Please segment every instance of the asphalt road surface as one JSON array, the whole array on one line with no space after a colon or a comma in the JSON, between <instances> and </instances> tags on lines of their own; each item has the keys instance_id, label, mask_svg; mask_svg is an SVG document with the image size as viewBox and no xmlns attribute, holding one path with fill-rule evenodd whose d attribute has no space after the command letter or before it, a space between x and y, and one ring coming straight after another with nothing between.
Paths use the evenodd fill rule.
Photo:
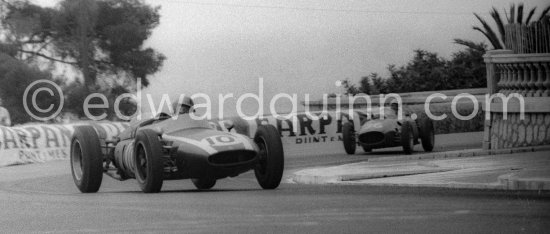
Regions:
<instances>
[{"instance_id":1,"label":"asphalt road surface","mask_svg":"<svg viewBox=\"0 0 550 234\"><path fill-rule=\"evenodd\" d=\"M94 194L80 194L73 182L67 160L47 163L0 168L0 194L1 220L0 233L27 232L49 232L64 233L87 232L142 232L183 233L193 232L210 233L227 232L268 233L334 233L338 232L355 233L391 233L395 232L418 233L449 232L471 233L542 233L550 231L550 197L538 194L496 191L360 186L325 185L321 186L283 183L277 190L261 190L251 172L235 178L220 180L212 191L197 191L189 180L175 181L166 181L160 194L143 194L134 180L119 182L105 176L99 192ZM286 177L294 170L305 167L331 164L337 162L363 160L378 154L349 156L342 154L333 154L316 157L300 157L287 159ZM379 154L394 155L400 152Z\"/></svg>"}]
</instances>

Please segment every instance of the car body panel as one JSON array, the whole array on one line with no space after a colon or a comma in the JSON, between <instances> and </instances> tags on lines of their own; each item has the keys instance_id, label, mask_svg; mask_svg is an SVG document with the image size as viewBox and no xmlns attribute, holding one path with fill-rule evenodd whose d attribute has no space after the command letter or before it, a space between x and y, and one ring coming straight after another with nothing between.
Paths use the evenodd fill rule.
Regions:
<instances>
[{"instance_id":1,"label":"car body panel","mask_svg":"<svg viewBox=\"0 0 550 234\"><path fill-rule=\"evenodd\" d=\"M132 125L119 135L120 140L116 145L112 156L114 164L123 173L123 177L134 178L135 170L135 151L136 145L135 136L140 129L151 129L159 134L159 139L163 146L164 157L166 158L165 173L165 179L206 178L218 179L230 176L235 176L251 169L257 164L259 148L248 136L230 132L226 132L213 129L210 123L205 120L196 120L185 114L173 118L165 115L164 119L146 119L139 121L134 121Z\"/></svg>"}]
</instances>

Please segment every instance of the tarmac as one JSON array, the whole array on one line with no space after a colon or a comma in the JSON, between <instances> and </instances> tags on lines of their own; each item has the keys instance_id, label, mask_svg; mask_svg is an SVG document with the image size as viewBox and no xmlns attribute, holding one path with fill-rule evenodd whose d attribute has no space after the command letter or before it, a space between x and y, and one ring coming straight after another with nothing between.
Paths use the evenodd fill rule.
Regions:
<instances>
[{"instance_id":1,"label":"tarmac","mask_svg":"<svg viewBox=\"0 0 550 234\"><path fill-rule=\"evenodd\" d=\"M358 185L387 186L457 188L464 189L513 190L550 191L550 146L540 146L536 147L530 147L494 150L473 149L431 153L423 153L419 152L409 155L370 158L368 161L334 166L310 168L300 170L293 173L287 182L306 184L335 184Z\"/></svg>"}]
</instances>

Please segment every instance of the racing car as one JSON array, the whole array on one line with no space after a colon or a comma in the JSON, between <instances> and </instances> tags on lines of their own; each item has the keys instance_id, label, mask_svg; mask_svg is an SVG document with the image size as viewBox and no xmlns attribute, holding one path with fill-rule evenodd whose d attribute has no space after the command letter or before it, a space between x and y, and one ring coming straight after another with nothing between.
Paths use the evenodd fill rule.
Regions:
<instances>
[{"instance_id":1,"label":"racing car","mask_svg":"<svg viewBox=\"0 0 550 234\"><path fill-rule=\"evenodd\" d=\"M354 154L358 143L366 153L370 152L374 149L392 147L402 146L403 150L405 154L411 154L414 150L415 145L421 143L424 150L428 152L432 151L434 147L434 128L433 123L429 118L424 118L417 120L411 118L412 114L406 114L400 121L396 114L392 113L391 108L380 108L379 112L360 113L365 119L356 133L353 121L349 121L343 124L342 129L342 137L345 150L347 154Z\"/></svg>"},{"instance_id":2,"label":"racing car","mask_svg":"<svg viewBox=\"0 0 550 234\"><path fill-rule=\"evenodd\" d=\"M274 189L279 186L284 168L284 155L280 135L276 128L271 125L259 125L253 139L245 135L213 128L211 123L205 120L196 120L187 115L183 115L173 118L167 114L162 114L154 118L143 118L139 121L131 121L130 126L115 137L109 139L91 126L76 126L71 142L70 161L73 180L80 191L84 193L98 192L104 174L118 180L136 179L142 191L146 193L155 193L160 191L164 180L190 179L197 189L211 189L219 178L233 177L254 169L255 176L260 186L264 189ZM229 121L224 123L224 128L230 130L235 126Z\"/></svg>"}]
</instances>

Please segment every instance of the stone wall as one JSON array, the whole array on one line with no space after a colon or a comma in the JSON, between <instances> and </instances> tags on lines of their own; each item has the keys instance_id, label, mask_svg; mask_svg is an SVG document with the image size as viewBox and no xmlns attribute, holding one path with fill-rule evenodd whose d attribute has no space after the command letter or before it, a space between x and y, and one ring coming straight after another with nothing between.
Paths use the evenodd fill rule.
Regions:
<instances>
[{"instance_id":1,"label":"stone wall","mask_svg":"<svg viewBox=\"0 0 550 234\"><path fill-rule=\"evenodd\" d=\"M483 109L491 116L485 123L483 149L498 149L518 147L546 145L550 145L550 53L533 53L517 54L510 50L494 50L488 52L484 55L487 71L487 86L488 94L492 97L505 96L510 99L513 95L519 99L509 102L499 98L489 98ZM520 113L525 113L525 119L520 119ZM507 119L503 118L507 111Z\"/></svg>"},{"instance_id":2,"label":"stone wall","mask_svg":"<svg viewBox=\"0 0 550 234\"><path fill-rule=\"evenodd\" d=\"M522 120L519 113L509 113L506 120L503 119L503 113L492 113L491 130L491 149L498 149L531 146L546 145L550 144L550 113L525 113L525 118Z\"/></svg>"}]
</instances>

